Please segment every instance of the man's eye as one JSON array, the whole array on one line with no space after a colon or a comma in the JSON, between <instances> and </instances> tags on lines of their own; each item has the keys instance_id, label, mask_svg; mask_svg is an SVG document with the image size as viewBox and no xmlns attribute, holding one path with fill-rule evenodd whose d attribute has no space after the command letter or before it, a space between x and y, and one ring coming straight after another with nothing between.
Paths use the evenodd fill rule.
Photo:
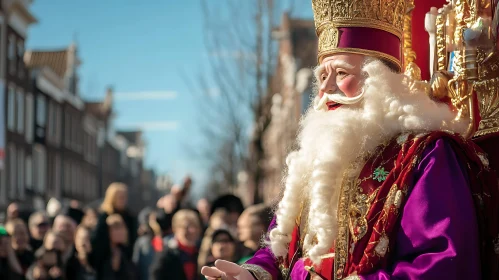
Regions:
<instances>
[{"instance_id":1,"label":"man's eye","mask_svg":"<svg viewBox=\"0 0 499 280\"><path fill-rule=\"evenodd\" d=\"M322 74L321 76L321 80L324 81L326 80L327 76L326 74Z\"/></svg>"},{"instance_id":2,"label":"man's eye","mask_svg":"<svg viewBox=\"0 0 499 280\"><path fill-rule=\"evenodd\" d=\"M338 71L337 74L337 76L343 76L347 75L347 73L343 71Z\"/></svg>"}]
</instances>

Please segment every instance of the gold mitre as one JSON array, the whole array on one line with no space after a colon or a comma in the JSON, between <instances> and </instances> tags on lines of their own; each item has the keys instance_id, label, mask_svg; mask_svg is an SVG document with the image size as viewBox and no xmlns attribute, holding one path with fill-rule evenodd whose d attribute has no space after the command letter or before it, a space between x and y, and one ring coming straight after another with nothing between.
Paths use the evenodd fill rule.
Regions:
<instances>
[{"instance_id":1,"label":"gold mitre","mask_svg":"<svg viewBox=\"0 0 499 280\"><path fill-rule=\"evenodd\" d=\"M397 66L399 70L402 68L402 42L404 22L404 17L407 11L407 0L312 0L312 4L314 12L314 18L316 30L319 40L318 47L318 59L320 63L325 56L337 53L353 53L366 55L380 58Z\"/></svg>"}]
</instances>

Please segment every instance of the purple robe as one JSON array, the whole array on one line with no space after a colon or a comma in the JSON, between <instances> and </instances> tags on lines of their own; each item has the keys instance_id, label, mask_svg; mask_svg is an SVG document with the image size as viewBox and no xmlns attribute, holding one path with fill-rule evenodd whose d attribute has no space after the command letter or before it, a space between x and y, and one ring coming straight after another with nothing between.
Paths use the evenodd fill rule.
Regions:
<instances>
[{"instance_id":1,"label":"purple robe","mask_svg":"<svg viewBox=\"0 0 499 280\"><path fill-rule=\"evenodd\" d=\"M401 214L394 253L389 266L385 269L381 269L367 275L360 275L361 279L371 280L380 279L443 279L480 279L480 259L478 229L474 206L465 170L458 161L454 152L448 143L440 139L426 149L420 162L415 171L415 178L414 185ZM272 275L273 280L282 279L278 265L269 248L262 248L246 263L260 266ZM306 279L308 273L304 268L303 261L301 260L295 264L291 273L291 280L297 280ZM271 228L275 225L273 221Z\"/></svg>"}]
</instances>

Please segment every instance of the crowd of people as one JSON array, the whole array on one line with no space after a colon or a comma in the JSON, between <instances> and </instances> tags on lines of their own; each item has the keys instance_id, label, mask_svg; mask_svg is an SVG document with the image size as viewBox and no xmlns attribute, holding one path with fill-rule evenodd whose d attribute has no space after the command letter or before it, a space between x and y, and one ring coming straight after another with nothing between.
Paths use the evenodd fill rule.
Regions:
<instances>
[{"instance_id":1,"label":"crowd of people","mask_svg":"<svg viewBox=\"0 0 499 280\"><path fill-rule=\"evenodd\" d=\"M263 204L251 206L245 209L240 199L233 195L225 195L218 198L211 203L206 199L199 200L195 207L191 207L186 199L191 183L188 177L181 187L174 187L169 194L159 199L155 207L146 207L136 217L127 208L128 198L126 185L119 183L112 183L107 189L103 200L99 207L82 207L75 200L65 207L54 207L49 201L46 211L36 211L24 219L18 203L13 201L7 208L5 221L0 227L0 279L59 280L126 280L130 279L151 280L169 279L174 280L190 280L205 279L200 273L201 266L212 265L216 259L223 259L238 263L242 263L253 255L260 246L262 236L269 226L272 217L271 208Z\"/></svg>"}]
</instances>

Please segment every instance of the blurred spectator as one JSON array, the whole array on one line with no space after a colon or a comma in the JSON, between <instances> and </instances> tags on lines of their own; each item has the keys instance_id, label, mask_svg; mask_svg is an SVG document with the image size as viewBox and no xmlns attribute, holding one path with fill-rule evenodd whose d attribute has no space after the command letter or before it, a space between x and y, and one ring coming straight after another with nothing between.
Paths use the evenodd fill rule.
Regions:
<instances>
[{"instance_id":1,"label":"blurred spectator","mask_svg":"<svg viewBox=\"0 0 499 280\"><path fill-rule=\"evenodd\" d=\"M114 280L133 280L137 279L133 263L126 257L124 248L128 245L128 230L122 217L118 214L111 214L106 219L106 224L108 228L111 254L104 262L103 264L97 272L97 279Z\"/></svg>"},{"instance_id":2,"label":"blurred spectator","mask_svg":"<svg viewBox=\"0 0 499 280\"><path fill-rule=\"evenodd\" d=\"M11 239L8 235L6 229L2 226L0 226L0 279L18 280L23 279L22 269L16 257L13 249L11 243Z\"/></svg>"},{"instance_id":3,"label":"blurred spectator","mask_svg":"<svg viewBox=\"0 0 499 280\"><path fill-rule=\"evenodd\" d=\"M271 208L263 204L259 204L248 207L241 215L238 221L238 236L239 240L243 243L246 250L243 250L243 258L238 263L243 263L254 255L257 250L259 249L262 237L267 230L271 222L272 218L272 212Z\"/></svg>"},{"instance_id":4,"label":"blurred spectator","mask_svg":"<svg viewBox=\"0 0 499 280\"><path fill-rule=\"evenodd\" d=\"M8 205L6 213L6 222L10 220L11 220L19 218L20 212L19 214L20 208L18 202L12 202Z\"/></svg>"},{"instance_id":5,"label":"blurred spectator","mask_svg":"<svg viewBox=\"0 0 499 280\"><path fill-rule=\"evenodd\" d=\"M66 279L85 280L94 280L98 278L95 271L90 265L88 261L88 256L92 250L90 242L90 233L89 229L81 225L76 229L75 240L76 257L78 261L74 267L68 267L67 270L71 269L74 270L72 278L68 277Z\"/></svg>"},{"instance_id":6,"label":"blurred spectator","mask_svg":"<svg viewBox=\"0 0 499 280\"><path fill-rule=\"evenodd\" d=\"M218 198L214 201L212 206L211 213L214 213L216 210L221 208L226 210L228 214L227 217L228 228L232 235L237 236L237 222L239 217L244 210L244 207L242 203L241 199L236 196L230 194L228 195L224 195Z\"/></svg>"},{"instance_id":7,"label":"blurred spectator","mask_svg":"<svg viewBox=\"0 0 499 280\"><path fill-rule=\"evenodd\" d=\"M160 198L161 202L160 204L162 211L158 211L157 216L157 220L161 227L163 236L167 236L172 234L172 218L175 213L180 210L180 206L177 201L174 195L170 194Z\"/></svg>"},{"instance_id":8,"label":"blurred spectator","mask_svg":"<svg viewBox=\"0 0 499 280\"><path fill-rule=\"evenodd\" d=\"M97 212L94 208L88 207L84 210L84 214L81 224L89 229L93 230L96 226L98 217L98 213Z\"/></svg>"},{"instance_id":9,"label":"blurred spectator","mask_svg":"<svg viewBox=\"0 0 499 280\"><path fill-rule=\"evenodd\" d=\"M53 226L53 230L57 233L63 238L64 242L64 250L61 255L63 264L66 272L65 279L74 279L74 272L73 267L77 266L78 261L75 255L75 251L74 242L76 227L76 222L70 217L62 214L58 214L54 220Z\"/></svg>"},{"instance_id":10,"label":"blurred spectator","mask_svg":"<svg viewBox=\"0 0 499 280\"><path fill-rule=\"evenodd\" d=\"M53 228L54 232L58 234L63 238L65 246L62 257L65 264L74 253L74 239L76 227L77 226L73 219L65 215L60 214L54 219Z\"/></svg>"},{"instance_id":11,"label":"blurred spectator","mask_svg":"<svg viewBox=\"0 0 499 280\"><path fill-rule=\"evenodd\" d=\"M181 209L191 208L187 204L187 199L192 183L191 177L186 177L184 181L182 186L177 185L173 186L169 194L164 196L158 200L157 204L159 208L163 209L163 212L158 213L157 220L161 227L163 231L163 236L168 236L172 234L172 219L174 214Z\"/></svg>"},{"instance_id":12,"label":"blurred spectator","mask_svg":"<svg viewBox=\"0 0 499 280\"><path fill-rule=\"evenodd\" d=\"M141 280L147 280L149 275L148 274L149 266L151 265L155 252L153 245L153 240L156 235L151 225L150 220L152 215L155 220L155 216L151 208L147 207L140 212L138 216L139 228L139 237L134 245L133 257L132 259L137 268L139 275ZM161 237L161 230L156 227L158 232L157 232Z\"/></svg>"},{"instance_id":13,"label":"blurred spectator","mask_svg":"<svg viewBox=\"0 0 499 280\"><path fill-rule=\"evenodd\" d=\"M15 253L17 259L21 267L24 275L34 261L34 254L30 247L29 242L29 235L27 227L25 223L21 219L15 218L17 219L12 219L7 222L5 228L7 232L11 237L11 245Z\"/></svg>"},{"instance_id":14,"label":"blurred spectator","mask_svg":"<svg viewBox=\"0 0 499 280\"><path fill-rule=\"evenodd\" d=\"M198 261L198 266L201 267L215 260L211 253L212 236L213 232L219 229L228 229L227 218L227 211L221 208L219 208L211 215L209 225L205 232L204 236L202 240L199 252Z\"/></svg>"},{"instance_id":15,"label":"blurred spectator","mask_svg":"<svg viewBox=\"0 0 499 280\"><path fill-rule=\"evenodd\" d=\"M29 218L28 222L29 230L31 237L30 242L31 248L34 252L42 246L45 235L50 228L50 225L48 217L44 211L39 211L32 214Z\"/></svg>"},{"instance_id":16,"label":"blurred spectator","mask_svg":"<svg viewBox=\"0 0 499 280\"><path fill-rule=\"evenodd\" d=\"M60 213L65 215L73 219L77 225L79 225L83 219L84 213L81 209L80 202L76 200L71 200L68 206L64 207L61 211Z\"/></svg>"},{"instance_id":17,"label":"blurred spectator","mask_svg":"<svg viewBox=\"0 0 499 280\"><path fill-rule=\"evenodd\" d=\"M53 249L49 250L42 247L35 253L36 260L33 264L28 270L26 274L26 280L61 280L65 279L63 273L62 265L60 257L60 253Z\"/></svg>"},{"instance_id":18,"label":"blurred spectator","mask_svg":"<svg viewBox=\"0 0 499 280\"><path fill-rule=\"evenodd\" d=\"M47 232L43 241L43 248L47 249L48 250L54 250L59 251L62 257L62 255L66 247L65 242L62 236L58 233L52 230L51 230Z\"/></svg>"},{"instance_id":19,"label":"blurred spectator","mask_svg":"<svg viewBox=\"0 0 499 280\"><path fill-rule=\"evenodd\" d=\"M128 196L127 185L120 183L113 183L107 188L104 199L101 205L101 212L98 218L97 224L91 236L91 243L93 250L89 259L91 264L97 271L102 270L98 267L101 266L105 260L111 257L110 235L106 221L110 215L117 214L121 216L125 224L128 231L128 241L127 245L124 245L124 256L127 260L131 260L133 253L133 245L136 239L137 233L136 218L131 215L127 210Z\"/></svg>"},{"instance_id":20,"label":"blurred spectator","mask_svg":"<svg viewBox=\"0 0 499 280\"><path fill-rule=\"evenodd\" d=\"M181 209L173 216L172 223L174 237L168 241L165 247L161 253L156 255L150 270L150 275L149 279L154 280L161 280L165 279L178 280L193 280L198 279L197 259L198 255L198 244L202 229L199 217L196 211L185 209Z\"/></svg>"},{"instance_id":21,"label":"blurred spectator","mask_svg":"<svg viewBox=\"0 0 499 280\"><path fill-rule=\"evenodd\" d=\"M206 198L201 198L197 203L196 207L202 219L204 228L205 227L208 227L210 216L210 204Z\"/></svg>"},{"instance_id":22,"label":"blurred spectator","mask_svg":"<svg viewBox=\"0 0 499 280\"><path fill-rule=\"evenodd\" d=\"M227 261L236 262L236 241L230 233L230 232L224 229L219 229L214 231L211 237L211 254L214 260L204 265L214 266L214 261L218 259L222 259Z\"/></svg>"}]
</instances>

